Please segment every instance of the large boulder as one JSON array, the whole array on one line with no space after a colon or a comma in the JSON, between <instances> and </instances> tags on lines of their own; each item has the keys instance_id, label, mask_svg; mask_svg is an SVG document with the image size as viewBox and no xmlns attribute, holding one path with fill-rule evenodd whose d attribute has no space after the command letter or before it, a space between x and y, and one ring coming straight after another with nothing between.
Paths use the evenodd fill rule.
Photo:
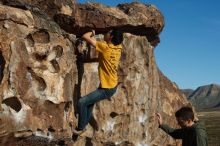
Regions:
<instances>
[{"instance_id":1,"label":"large boulder","mask_svg":"<svg viewBox=\"0 0 220 146\"><path fill-rule=\"evenodd\" d=\"M93 3L77 4L75 0L49 0L45 1L37 0L0 0L2 4L20 8L34 12L40 13L41 15L48 16L56 21L61 27L61 28L70 33L72 33L79 37L88 30L95 29L97 33L104 33L108 31L113 28L121 28L124 32L128 32L137 35L146 36L149 42L154 46L155 46L160 42L159 35L162 30L164 26L164 20L163 16L159 10L153 5L149 5L136 2L130 3L120 4L116 7L112 7L97 3Z\"/></svg>"},{"instance_id":2,"label":"large boulder","mask_svg":"<svg viewBox=\"0 0 220 146\"><path fill-rule=\"evenodd\" d=\"M121 4L116 7L112 7L97 3L93 3L79 4L76 7L76 13L71 17L67 15L61 14L57 14L54 19L62 28L68 32L73 33L78 36L80 36L84 33L90 29L95 29L99 33L104 33L110 29L115 28L121 28L124 32L128 32L137 35L146 36L151 44L156 45L159 41L159 35L163 28L164 24L164 20L163 16L160 12L155 6L134 2L132 3Z\"/></svg>"},{"instance_id":3,"label":"large boulder","mask_svg":"<svg viewBox=\"0 0 220 146\"><path fill-rule=\"evenodd\" d=\"M124 37L122 58L119 69L119 80L120 80L117 92L112 98L111 100L106 100L96 104L94 111L94 116L95 122L91 122L92 129L89 133L94 133L86 138L90 140L93 145L113 145L128 146L126 145L134 146L147 144L148 145L163 146L169 143L170 144L175 142L161 130L158 129L157 119L154 115L158 112L162 112L165 122L169 123L174 126L176 125L173 114L177 109L183 105L187 105L188 103L183 94L179 91L178 87L163 75L158 69L155 62L154 52L154 48L144 36L137 36L129 34L125 34ZM81 96L88 94L98 86L98 73L96 69L98 65L97 63L87 63L82 66L84 72L81 83ZM79 142L81 146L86 139Z\"/></svg>"},{"instance_id":4,"label":"large boulder","mask_svg":"<svg viewBox=\"0 0 220 146\"><path fill-rule=\"evenodd\" d=\"M51 18L29 9L25 10L0 5L0 69L1 73L0 98L0 121L2 125L0 128L0 138L6 136L4 143L8 143L7 137L11 138L11 133L16 137L24 137L32 135L31 142L24 143L31 146L38 136L49 138L45 145L56 145L51 140L58 141L61 139L70 146L74 145L79 146L87 145L106 146L112 145L125 146L136 146L147 145L162 146L177 143L174 141L158 128L156 113L161 112L164 117L164 121L174 126L176 125L173 114L180 106L188 104L183 94L181 94L177 86L164 76L159 70L156 64L154 54L154 41L158 40L163 27L163 18L155 7L137 3L120 5L116 8L95 4L88 4L78 7L92 7L91 12L77 12L74 23L67 23L64 21L58 25ZM125 29L124 37L121 61L119 68L119 83L117 93L109 100L105 100L100 102L95 105L92 119L88 126L84 137L71 141L72 129L76 127L77 123L77 114L76 105L79 98L91 92L97 88L99 84L97 68L98 64L94 60L93 56L88 57L84 51L79 51L79 40L74 38L89 28L96 29L97 33L102 33L113 27L120 27ZM100 25L86 16L79 14L96 14L106 20L106 23ZM71 16L55 14L58 22L63 18L72 22L74 18ZM135 9L139 7L149 9L147 12ZM70 32L74 33L76 36L67 33L60 28L60 26ZM123 23L117 23L117 17L122 18ZM110 21L106 14L115 21ZM137 29L134 33L132 29ZM93 21L94 25L90 26ZM151 35L156 38L152 39Z\"/></svg>"}]
</instances>

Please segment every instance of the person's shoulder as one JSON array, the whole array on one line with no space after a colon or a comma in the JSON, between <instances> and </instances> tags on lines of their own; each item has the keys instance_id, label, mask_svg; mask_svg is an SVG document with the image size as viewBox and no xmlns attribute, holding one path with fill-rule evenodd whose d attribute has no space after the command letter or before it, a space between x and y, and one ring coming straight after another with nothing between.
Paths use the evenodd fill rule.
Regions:
<instances>
[{"instance_id":1,"label":"person's shoulder","mask_svg":"<svg viewBox=\"0 0 220 146\"><path fill-rule=\"evenodd\" d=\"M105 48L109 45L104 41L96 41L96 47L98 47L103 48L104 47Z\"/></svg>"},{"instance_id":2,"label":"person's shoulder","mask_svg":"<svg viewBox=\"0 0 220 146\"><path fill-rule=\"evenodd\" d=\"M205 128L205 124L204 121L195 121L194 123L194 127L198 129L202 129Z\"/></svg>"},{"instance_id":3,"label":"person's shoulder","mask_svg":"<svg viewBox=\"0 0 220 146\"><path fill-rule=\"evenodd\" d=\"M104 41L96 41L96 44L105 45L106 45L108 44Z\"/></svg>"},{"instance_id":4,"label":"person's shoulder","mask_svg":"<svg viewBox=\"0 0 220 146\"><path fill-rule=\"evenodd\" d=\"M195 122L194 126L193 126L196 133L199 134L206 133L206 129L205 124L203 121L199 121Z\"/></svg>"},{"instance_id":5,"label":"person's shoulder","mask_svg":"<svg viewBox=\"0 0 220 146\"><path fill-rule=\"evenodd\" d=\"M122 49L122 44L115 45L111 43L108 45L112 48L118 49Z\"/></svg>"},{"instance_id":6,"label":"person's shoulder","mask_svg":"<svg viewBox=\"0 0 220 146\"><path fill-rule=\"evenodd\" d=\"M122 44L120 44L115 47L122 49Z\"/></svg>"}]
</instances>

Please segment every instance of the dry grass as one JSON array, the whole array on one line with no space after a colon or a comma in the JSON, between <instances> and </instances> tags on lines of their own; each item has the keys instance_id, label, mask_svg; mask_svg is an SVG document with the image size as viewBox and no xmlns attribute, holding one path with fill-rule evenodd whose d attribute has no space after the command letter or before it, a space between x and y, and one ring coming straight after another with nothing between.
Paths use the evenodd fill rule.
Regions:
<instances>
[{"instance_id":1,"label":"dry grass","mask_svg":"<svg viewBox=\"0 0 220 146\"><path fill-rule=\"evenodd\" d=\"M208 110L204 110L198 111L198 115L200 120L205 121L206 126L207 130L208 138L209 142L209 146L220 146L220 109L210 109Z\"/></svg>"}]
</instances>

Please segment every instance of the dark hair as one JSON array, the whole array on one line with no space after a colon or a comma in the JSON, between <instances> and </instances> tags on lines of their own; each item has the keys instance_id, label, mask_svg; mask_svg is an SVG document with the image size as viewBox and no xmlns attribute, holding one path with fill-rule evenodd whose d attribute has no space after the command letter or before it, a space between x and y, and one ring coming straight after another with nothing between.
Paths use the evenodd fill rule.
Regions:
<instances>
[{"instance_id":1,"label":"dark hair","mask_svg":"<svg viewBox=\"0 0 220 146\"><path fill-rule=\"evenodd\" d=\"M175 114L175 117L178 118L182 118L184 120L194 120L194 115L193 111L191 107L184 107L180 108Z\"/></svg>"},{"instance_id":2,"label":"dark hair","mask_svg":"<svg viewBox=\"0 0 220 146\"><path fill-rule=\"evenodd\" d=\"M122 43L123 39L123 34L121 30L117 29L113 29L110 34L112 36L113 36L111 41L114 45L118 45Z\"/></svg>"}]
</instances>

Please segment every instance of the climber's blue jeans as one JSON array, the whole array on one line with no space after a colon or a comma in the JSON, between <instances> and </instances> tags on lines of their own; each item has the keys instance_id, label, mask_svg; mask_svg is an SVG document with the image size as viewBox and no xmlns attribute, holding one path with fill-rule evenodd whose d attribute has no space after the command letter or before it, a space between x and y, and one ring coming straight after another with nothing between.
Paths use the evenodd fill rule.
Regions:
<instances>
[{"instance_id":1,"label":"climber's blue jeans","mask_svg":"<svg viewBox=\"0 0 220 146\"><path fill-rule=\"evenodd\" d=\"M78 102L77 109L78 107L79 118L78 125L77 129L79 130L83 130L89 122L92 115L92 111L95 103L102 100L110 98L116 91L117 90L117 86L114 88L109 89L103 88L97 88L96 90L89 94L85 96L80 98Z\"/></svg>"}]
</instances>

